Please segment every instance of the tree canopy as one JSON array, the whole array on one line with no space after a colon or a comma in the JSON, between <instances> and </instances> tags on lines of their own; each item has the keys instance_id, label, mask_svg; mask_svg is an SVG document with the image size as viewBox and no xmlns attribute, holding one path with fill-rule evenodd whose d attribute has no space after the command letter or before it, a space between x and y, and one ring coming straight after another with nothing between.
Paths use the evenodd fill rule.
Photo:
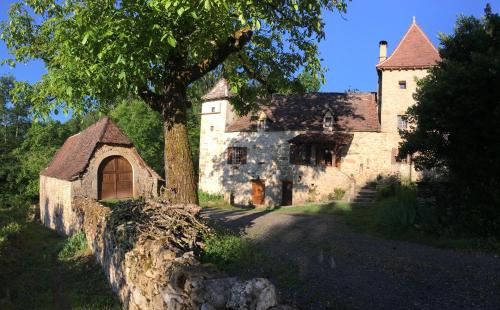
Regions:
<instances>
[{"instance_id":1,"label":"tree canopy","mask_svg":"<svg viewBox=\"0 0 500 310\"><path fill-rule=\"evenodd\" d=\"M195 0L73 0L69 1L47 0L16 1L11 7L9 21L2 24L2 37L14 58L6 61L12 63L40 59L44 61L48 71L41 80L33 85L19 84L16 91L30 93L35 112L47 115L50 110L61 107L64 112L70 108L76 113L83 113L114 104L118 99L137 95L162 116L165 130L165 167L169 199L180 202L197 202L195 173L190 151L186 126L190 104L187 96L188 88L209 72L219 69L228 80L234 93L239 95L231 99L237 111L244 112L252 109L254 98L278 91L302 92L306 89L297 75L304 70L315 80L323 77L317 44L325 35L322 14L324 10L346 10L346 0Z\"/></svg>"},{"instance_id":2,"label":"tree canopy","mask_svg":"<svg viewBox=\"0 0 500 310\"><path fill-rule=\"evenodd\" d=\"M408 110L408 120L411 125L410 129L402 134L403 140L400 155L413 154L416 167L422 169L431 169L440 168L446 172L447 179L452 183L454 195L460 200L455 204L447 200L447 210L453 206L458 209L465 205L460 217L454 212L454 222L459 218L485 232L500 231L500 166L500 125L500 16L493 13L488 5L483 18L465 17L459 18L454 33L450 35L442 35L440 53L442 60L438 65L430 70L430 74L418 82L418 87L415 97L417 104Z\"/></svg>"}]
</instances>

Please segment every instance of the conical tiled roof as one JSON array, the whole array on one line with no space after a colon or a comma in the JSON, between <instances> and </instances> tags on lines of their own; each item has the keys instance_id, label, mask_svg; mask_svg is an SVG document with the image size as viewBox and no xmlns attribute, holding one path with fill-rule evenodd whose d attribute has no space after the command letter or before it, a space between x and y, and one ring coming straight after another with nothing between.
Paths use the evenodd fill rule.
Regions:
<instances>
[{"instance_id":1,"label":"conical tiled roof","mask_svg":"<svg viewBox=\"0 0 500 310\"><path fill-rule=\"evenodd\" d=\"M72 180L76 178L85 171L96 147L99 143L119 145L130 147L133 145L131 141L108 117L105 117L81 132L68 138L55 155L53 159L47 168L41 172L41 175L67 180Z\"/></svg>"},{"instance_id":2,"label":"conical tiled roof","mask_svg":"<svg viewBox=\"0 0 500 310\"><path fill-rule=\"evenodd\" d=\"M420 27L416 24L415 19L412 24L396 48L390 56L390 57L376 65L376 68L380 70L391 69L428 68L435 65L440 59L438 51Z\"/></svg>"},{"instance_id":3,"label":"conical tiled roof","mask_svg":"<svg viewBox=\"0 0 500 310\"><path fill-rule=\"evenodd\" d=\"M213 100L226 99L234 95L231 93L229 89L229 84L227 80L223 78L221 78L214 86L209 92L202 97L202 100L207 101Z\"/></svg>"}]
</instances>

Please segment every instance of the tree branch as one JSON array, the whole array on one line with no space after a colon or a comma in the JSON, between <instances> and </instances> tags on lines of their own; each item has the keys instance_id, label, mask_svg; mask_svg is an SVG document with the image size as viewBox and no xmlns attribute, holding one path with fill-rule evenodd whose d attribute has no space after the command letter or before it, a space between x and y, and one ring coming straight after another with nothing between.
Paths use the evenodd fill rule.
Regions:
<instances>
[{"instance_id":1,"label":"tree branch","mask_svg":"<svg viewBox=\"0 0 500 310\"><path fill-rule=\"evenodd\" d=\"M150 90L146 89L143 89L139 91L139 95L141 99L145 102L154 110L160 113L163 113L162 109L163 109L161 101L161 97Z\"/></svg>"},{"instance_id":2,"label":"tree branch","mask_svg":"<svg viewBox=\"0 0 500 310\"><path fill-rule=\"evenodd\" d=\"M242 56L244 55L239 54L238 57L240 60L244 70L251 78L256 80L264 86L270 94L271 94L275 93L275 89L269 85L268 80L263 76L254 70L251 65L248 61L249 60Z\"/></svg>"},{"instance_id":3,"label":"tree branch","mask_svg":"<svg viewBox=\"0 0 500 310\"><path fill-rule=\"evenodd\" d=\"M217 49L211 57L204 60L185 71L180 74L179 78L183 83L184 85L188 85L200 78L207 73L215 69L220 64L230 55L239 51L250 41L253 34L252 30L248 27L239 30L233 34L224 42L220 44L217 44Z\"/></svg>"}]
</instances>

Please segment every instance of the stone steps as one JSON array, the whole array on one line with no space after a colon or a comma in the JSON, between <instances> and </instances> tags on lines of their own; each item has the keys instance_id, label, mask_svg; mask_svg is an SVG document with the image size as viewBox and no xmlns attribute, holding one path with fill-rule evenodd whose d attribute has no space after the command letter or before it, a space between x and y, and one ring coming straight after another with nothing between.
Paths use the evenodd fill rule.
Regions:
<instances>
[{"instance_id":1,"label":"stone steps","mask_svg":"<svg viewBox=\"0 0 500 310\"><path fill-rule=\"evenodd\" d=\"M367 185L359 189L355 197L352 202L357 203L370 203L374 202L376 195L377 191L375 186L373 185Z\"/></svg>"}]
</instances>

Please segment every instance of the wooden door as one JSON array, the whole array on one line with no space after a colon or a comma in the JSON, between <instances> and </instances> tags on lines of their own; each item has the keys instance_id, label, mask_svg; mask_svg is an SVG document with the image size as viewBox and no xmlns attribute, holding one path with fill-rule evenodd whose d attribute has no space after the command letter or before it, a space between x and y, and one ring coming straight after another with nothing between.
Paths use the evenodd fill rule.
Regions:
<instances>
[{"instance_id":1,"label":"wooden door","mask_svg":"<svg viewBox=\"0 0 500 310\"><path fill-rule=\"evenodd\" d=\"M293 189L293 182L291 181L283 180L282 183L282 200L281 205L283 206L287 206L292 205Z\"/></svg>"},{"instance_id":2,"label":"wooden door","mask_svg":"<svg viewBox=\"0 0 500 310\"><path fill-rule=\"evenodd\" d=\"M265 196L265 186L263 181L261 180L253 180L252 183L252 203L255 205L260 205L264 204Z\"/></svg>"},{"instance_id":3,"label":"wooden door","mask_svg":"<svg viewBox=\"0 0 500 310\"><path fill-rule=\"evenodd\" d=\"M133 174L131 165L126 159L120 156L112 156L105 159L101 164L99 170L99 199L114 199L133 198Z\"/></svg>"}]
</instances>

